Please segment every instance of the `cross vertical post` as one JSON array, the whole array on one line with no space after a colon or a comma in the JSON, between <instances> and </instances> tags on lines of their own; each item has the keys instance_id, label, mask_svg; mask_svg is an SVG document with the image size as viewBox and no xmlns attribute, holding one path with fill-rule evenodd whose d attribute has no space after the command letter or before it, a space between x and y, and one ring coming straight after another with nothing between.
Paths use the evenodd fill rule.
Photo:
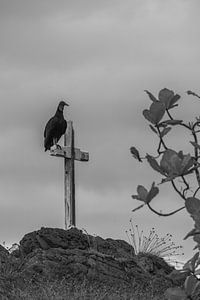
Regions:
<instances>
[{"instance_id":1,"label":"cross vertical post","mask_svg":"<svg viewBox=\"0 0 200 300\"><path fill-rule=\"evenodd\" d=\"M60 157L64 158L64 195L65 217L65 229L67 230L72 226L76 227L76 218L75 195L75 173L74 162L75 160L82 161L89 161L89 153L74 147L74 136L73 121L67 121L67 128L66 132L64 136L64 147L60 147L55 149L50 150L50 156Z\"/></svg>"},{"instance_id":2,"label":"cross vertical post","mask_svg":"<svg viewBox=\"0 0 200 300\"><path fill-rule=\"evenodd\" d=\"M74 157L74 131L72 123L72 121L68 121L67 131L64 136L64 150L66 146L68 150L69 149L70 154L70 158L64 157L64 180L65 192L64 190L65 196L64 194L65 200L65 229L66 229L70 226L76 226L75 207L75 178Z\"/></svg>"}]
</instances>

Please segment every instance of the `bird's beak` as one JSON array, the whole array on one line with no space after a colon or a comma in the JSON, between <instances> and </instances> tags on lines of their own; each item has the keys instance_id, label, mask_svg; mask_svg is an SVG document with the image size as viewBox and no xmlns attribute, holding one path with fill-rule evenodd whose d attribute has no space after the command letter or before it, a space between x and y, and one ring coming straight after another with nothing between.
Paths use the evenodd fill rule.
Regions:
<instances>
[{"instance_id":1,"label":"bird's beak","mask_svg":"<svg viewBox=\"0 0 200 300\"><path fill-rule=\"evenodd\" d=\"M65 105L68 106L69 106L69 104L65 102Z\"/></svg>"}]
</instances>

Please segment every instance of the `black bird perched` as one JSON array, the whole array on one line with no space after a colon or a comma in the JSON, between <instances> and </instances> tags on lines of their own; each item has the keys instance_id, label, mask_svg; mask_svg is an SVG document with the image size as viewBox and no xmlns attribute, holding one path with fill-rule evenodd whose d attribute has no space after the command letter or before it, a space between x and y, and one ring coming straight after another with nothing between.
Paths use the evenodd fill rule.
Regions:
<instances>
[{"instance_id":1,"label":"black bird perched","mask_svg":"<svg viewBox=\"0 0 200 300\"><path fill-rule=\"evenodd\" d=\"M44 134L44 143L45 151L50 150L50 148L54 145L56 145L56 147L60 147L61 146L57 145L58 142L61 137L65 132L67 128L67 123L63 115L64 106L69 106L66 102L62 101L60 101L55 114L47 123L45 127Z\"/></svg>"}]
</instances>

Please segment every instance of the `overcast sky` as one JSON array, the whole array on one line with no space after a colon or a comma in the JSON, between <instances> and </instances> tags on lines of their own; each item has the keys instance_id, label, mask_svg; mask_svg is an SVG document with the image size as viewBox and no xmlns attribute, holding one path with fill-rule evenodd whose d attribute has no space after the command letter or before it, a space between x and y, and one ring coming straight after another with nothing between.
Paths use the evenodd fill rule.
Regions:
<instances>
[{"instance_id":1,"label":"overcast sky","mask_svg":"<svg viewBox=\"0 0 200 300\"><path fill-rule=\"evenodd\" d=\"M126 239L125 230L129 228L129 219L133 216L133 222L147 231L154 226L160 235L172 233L176 242L185 246L186 257L190 257L194 245L191 239L186 242L181 241L187 232L192 229L193 222L184 211L173 217L160 219L146 208L133 214L131 212L139 203L131 198L139 183L149 187L154 179L157 183L160 177L145 164L140 164L132 158L129 152L130 146L135 145L144 153L153 153L157 141L150 131L142 115L142 110L148 107L150 103L143 89L147 89L157 95L160 89L166 87L173 90L182 96L183 109L175 109L183 117L194 118L199 105L195 109L189 104L194 102L185 92L189 89L199 93L200 68L198 64L200 49L199 34L200 30L199 11L200 5L198 0L170 0L166 1L154 0L65 0L61 1L43 0L9 0L0 0L0 134L1 138L0 159L0 242L12 243L20 240L24 234L44 226L64 228L64 218L63 159L51 157L43 148L43 132L45 124L55 112L59 97L64 97L71 106L64 111L65 118L73 120L75 131L76 146L90 152L90 162L76 162L77 227L86 229L89 233L108 237ZM182 201L166 186L162 188L159 196L153 201L152 206L166 213L183 205Z\"/></svg>"}]
</instances>

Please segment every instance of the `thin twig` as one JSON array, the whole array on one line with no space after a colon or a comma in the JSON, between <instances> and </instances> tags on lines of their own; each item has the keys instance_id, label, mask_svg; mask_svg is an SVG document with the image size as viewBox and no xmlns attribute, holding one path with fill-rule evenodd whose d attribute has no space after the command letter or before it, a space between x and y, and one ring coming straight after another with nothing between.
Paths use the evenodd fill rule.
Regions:
<instances>
[{"instance_id":1,"label":"thin twig","mask_svg":"<svg viewBox=\"0 0 200 300\"><path fill-rule=\"evenodd\" d=\"M185 188L183 191L183 195L185 198L185 194L190 188L190 187L183 174L182 176L181 176L186 187Z\"/></svg>"},{"instance_id":2,"label":"thin twig","mask_svg":"<svg viewBox=\"0 0 200 300\"><path fill-rule=\"evenodd\" d=\"M158 131L160 140L159 143L158 149L157 150L158 154L159 154L163 153L160 151L161 147L162 144L165 150L169 149L168 148L164 142L163 138L162 138L160 129L158 125L156 127Z\"/></svg>"},{"instance_id":3,"label":"thin twig","mask_svg":"<svg viewBox=\"0 0 200 300\"><path fill-rule=\"evenodd\" d=\"M176 192L180 195L180 197L184 199L185 201L186 199L183 193L180 192L175 183L174 180L171 180L171 183Z\"/></svg>"},{"instance_id":4,"label":"thin twig","mask_svg":"<svg viewBox=\"0 0 200 300\"><path fill-rule=\"evenodd\" d=\"M175 125L177 125L182 126L186 128L191 131L190 125L189 127L187 124L181 123L179 123ZM168 109L166 109L167 115L169 116L170 120L174 120L174 119L170 113Z\"/></svg>"},{"instance_id":5,"label":"thin twig","mask_svg":"<svg viewBox=\"0 0 200 300\"><path fill-rule=\"evenodd\" d=\"M194 149L195 158L194 163L195 168L196 166L195 171L196 177L199 188L200 186L200 176L198 168L197 169L198 163L198 150L196 146ZM198 144L198 140L197 136L195 132L195 125L196 127L199 122L197 122L193 125L192 129L192 133L195 143Z\"/></svg>"},{"instance_id":6,"label":"thin twig","mask_svg":"<svg viewBox=\"0 0 200 300\"><path fill-rule=\"evenodd\" d=\"M173 118L170 113L168 109L166 109L167 114L172 121L173 119Z\"/></svg>"},{"instance_id":7,"label":"thin twig","mask_svg":"<svg viewBox=\"0 0 200 300\"><path fill-rule=\"evenodd\" d=\"M196 190L193 195L193 197L195 197L200 188L200 185Z\"/></svg>"},{"instance_id":8,"label":"thin twig","mask_svg":"<svg viewBox=\"0 0 200 300\"><path fill-rule=\"evenodd\" d=\"M147 204L148 208L153 212L158 215L161 216L167 217L172 215L180 211L186 207L184 206L172 212L168 213L161 213L152 208L148 202Z\"/></svg>"}]
</instances>

